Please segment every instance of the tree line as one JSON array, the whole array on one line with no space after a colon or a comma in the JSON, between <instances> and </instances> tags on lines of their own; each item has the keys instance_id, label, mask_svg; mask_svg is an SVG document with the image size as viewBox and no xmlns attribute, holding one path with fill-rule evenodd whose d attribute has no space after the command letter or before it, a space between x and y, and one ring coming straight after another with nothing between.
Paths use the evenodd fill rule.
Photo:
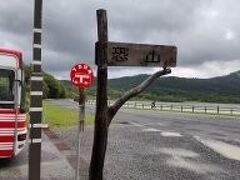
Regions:
<instances>
[{"instance_id":1,"label":"tree line","mask_svg":"<svg viewBox=\"0 0 240 180\"><path fill-rule=\"evenodd\" d=\"M66 98L68 94L68 93L65 87L62 82L54 78L55 77L45 72L43 72L43 98L45 99L50 98L48 99ZM32 69L32 67L28 65L26 65L24 66L25 76L25 88L26 94L29 94L30 90L30 80Z\"/></svg>"}]
</instances>

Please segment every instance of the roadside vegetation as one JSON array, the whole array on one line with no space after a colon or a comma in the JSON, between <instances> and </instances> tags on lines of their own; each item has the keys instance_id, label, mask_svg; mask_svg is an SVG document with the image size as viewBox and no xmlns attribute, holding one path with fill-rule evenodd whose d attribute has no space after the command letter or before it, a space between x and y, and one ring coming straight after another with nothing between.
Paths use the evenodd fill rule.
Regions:
<instances>
[{"instance_id":1,"label":"roadside vegetation","mask_svg":"<svg viewBox=\"0 0 240 180\"><path fill-rule=\"evenodd\" d=\"M66 89L62 82L54 78L55 77L45 72L43 72L43 98L45 99L49 98L50 99L57 99L70 97L70 94L68 94L69 92L72 93ZM26 93L29 93L30 91L30 81L31 71L31 66L27 66L27 64L24 68L25 74L25 87Z\"/></svg>"}]
</instances>

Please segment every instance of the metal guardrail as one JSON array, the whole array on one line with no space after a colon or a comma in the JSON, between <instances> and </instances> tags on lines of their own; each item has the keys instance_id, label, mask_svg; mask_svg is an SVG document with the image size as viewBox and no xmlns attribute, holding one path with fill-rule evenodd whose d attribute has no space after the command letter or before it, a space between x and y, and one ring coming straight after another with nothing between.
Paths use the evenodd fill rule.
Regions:
<instances>
[{"instance_id":1,"label":"metal guardrail","mask_svg":"<svg viewBox=\"0 0 240 180\"><path fill-rule=\"evenodd\" d=\"M230 115L235 116L240 115L240 107L230 107L219 105L200 105L180 104L173 104L169 103L167 104L155 102L155 107L152 103L146 102L146 103L134 101L128 101L130 102L126 102L123 106L125 108L140 109L166 111L180 112L194 113L214 114L223 115ZM88 102L87 103L91 105L95 105L96 101L94 100L88 100ZM110 105L113 104L114 101L108 101L109 106Z\"/></svg>"}]
</instances>

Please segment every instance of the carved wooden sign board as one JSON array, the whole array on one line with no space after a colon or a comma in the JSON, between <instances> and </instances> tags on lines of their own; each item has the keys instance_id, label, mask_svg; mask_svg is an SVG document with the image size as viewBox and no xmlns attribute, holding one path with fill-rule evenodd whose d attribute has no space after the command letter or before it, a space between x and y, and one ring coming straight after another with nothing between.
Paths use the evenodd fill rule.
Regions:
<instances>
[{"instance_id":1,"label":"carved wooden sign board","mask_svg":"<svg viewBox=\"0 0 240 180\"><path fill-rule=\"evenodd\" d=\"M162 67L176 67L177 48L174 46L157 45L135 44L128 43L112 42L108 42L104 44L100 45L97 41L96 46L96 56L100 52L102 48L106 48L106 57L108 66L144 66L157 67L155 66ZM98 65L97 61L96 64Z\"/></svg>"}]
</instances>

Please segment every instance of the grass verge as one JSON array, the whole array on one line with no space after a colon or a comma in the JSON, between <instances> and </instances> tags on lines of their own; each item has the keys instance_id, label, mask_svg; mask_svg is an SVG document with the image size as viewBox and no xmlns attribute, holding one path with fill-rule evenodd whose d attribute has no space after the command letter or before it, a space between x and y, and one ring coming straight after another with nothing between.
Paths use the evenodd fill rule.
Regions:
<instances>
[{"instance_id":1,"label":"grass verge","mask_svg":"<svg viewBox=\"0 0 240 180\"><path fill-rule=\"evenodd\" d=\"M44 101L43 104L43 110L44 108L43 115L43 119L44 123L46 123L51 127L66 127L70 126L77 125L79 121L79 116L78 112L69 108L59 106L52 103L48 101ZM90 114L86 114L85 117L85 125L89 125L93 124L94 120L94 116Z\"/></svg>"}]
</instances>

